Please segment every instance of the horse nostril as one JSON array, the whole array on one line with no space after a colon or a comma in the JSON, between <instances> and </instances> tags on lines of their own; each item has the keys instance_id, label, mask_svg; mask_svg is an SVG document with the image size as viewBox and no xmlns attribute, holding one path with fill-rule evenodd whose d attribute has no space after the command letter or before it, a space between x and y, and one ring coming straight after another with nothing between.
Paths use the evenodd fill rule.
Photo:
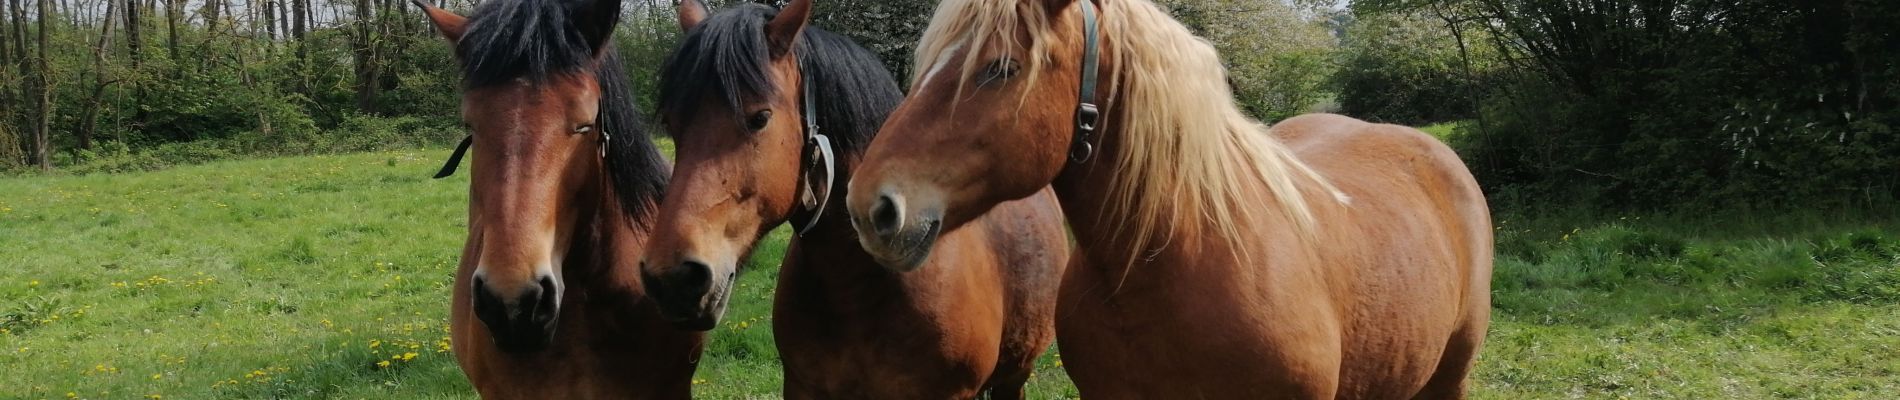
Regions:
<instances>
[{"instance_id":1,"label":"horse nostril","mask_svg":"<svg viewBox=\"0 0 1900 400\"><path fill-rule=\"evenodd\" d=\"M902 226L903 222L901 206L889 195L880 195L877 202L871 209L871 220L877 236L889 236L898 231Z\"/></svg>"},{"instance_id":2,"label":"horse nostril","mask_svg":"<svg viewBox=\"0 0 1900 400\"><path fill-rule=\"evenodd\" d=\"M530 314L535 323L546 323L552 320L558 313L558 300L559 294L552 277L543 276L539 281L539 287L532 290L522 299L522 304L535 304L534 311Z\"/></svg>"},{"instance_id":3,"label":"horse nostril","mask_svg":"<svg viewBox=\"0 0 1900 400\"><path fill-rule=\"evenodd\" d=\"M675 287L683 289L688 293L703 294L710 290L712 275L711 268L703 263L695 261L685 261L675 273Z\"/></svg>"},{"instance_id":4,"label":"horse nostril","mask_svg":"<svg viewBox=\"0 0 1900 400\"><path fill-rule=\"evenodd\" d=\"M486 287L485 280L480 277L475 277L472 287L472 309L478 318L488 324L501 324L506 322L509 313L502 299Z\"/></svg>"}]
</instances>

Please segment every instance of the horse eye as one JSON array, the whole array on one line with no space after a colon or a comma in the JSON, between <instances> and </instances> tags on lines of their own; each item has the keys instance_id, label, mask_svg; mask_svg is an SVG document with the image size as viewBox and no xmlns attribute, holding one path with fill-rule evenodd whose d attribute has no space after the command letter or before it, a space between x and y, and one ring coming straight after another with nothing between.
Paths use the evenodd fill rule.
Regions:
<instances>
[{"instance_id":1,"label":"horse eye","mask_svg":"<svg viewBox=\"0 0 1900 400\"><path fill-rule=\"evenodd\" d=\"M753 131L759 131L765 128L773 115L771 110L762 110L749 117L747 121L747 128Z\"/></svg>"},{"instance_id":2,"label":"horse eye","mask_svg":"<svg viewBox=\"0 0 1900 400\"><path fill-rule=\"evenodd\" d=\"M590 124L582 125L574 129L574 134L582 134L590 132L594 130L594 125Z\"/></svg>"},{"instance_id":3,"label":"horse eye","mask_svg":"<svg viewBox=\"0 0 1900 400\"><path fill-rule=\"evenodd\" d=\"M1005 80L1014 77L1019 72L1020 66L1016 61L1010 58L1003 58L994 61L989 64L986 71L986 81L990 81Z\"/></svg>"}]
</instances>

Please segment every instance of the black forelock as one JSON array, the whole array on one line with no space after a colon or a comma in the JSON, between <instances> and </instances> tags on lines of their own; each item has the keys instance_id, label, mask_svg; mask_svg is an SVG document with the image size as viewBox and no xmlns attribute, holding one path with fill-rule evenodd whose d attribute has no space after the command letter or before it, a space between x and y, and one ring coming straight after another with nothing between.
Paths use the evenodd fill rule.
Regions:
<instances>
[{"instance_id":1,"label":"black forelock","mask_svg":"<svg viewBox=\"0 0 1900 400\"><path fill-rule=\"evenodd\" d=\"M779 11L763 5L748 3L721 10L688 32L662 69L659 99L660 113L688 121L701 109L703 96L718 96L728 109L737 110L745 104L777 95L779 90L770 77L770 46L764 27ZM804 29L794 51L816 101L816 114L821 132L827 134L841 150L854 154L861 152L902 99L902 90L875 54L843 36L809 26ZM734 123L742 123L743 116L735 112Z\"/></svg>"},{"instance_id":2,"label":"black forelock","mask_svg":"<svg viewBox=\"0 0 1900 400\"><path fill-rule=\"evenodd\" d=\"M480 4L468 20L467 29L457 45L457 54L462 63L464 85L469 88L479 88L523 78L538 82L559 74L579 72L590 67L595 50L576 25L578 21L574 16L572 0L495 0Z\"/></svg>"},{"instance_id":3,"label":"black forelock","mask_svg":"<svg viewBox=\"0 0 1900 400\"><path fill-rule=\"evenodd\" d=\"M577 25L576 8L585 6L585 1L565 0L493 0L480 5L469 19L467 30L456 46L462 65L465 88L479 88L525 79L535 84L545 83L549 78L564 74L592 74L600 90L597 130L611 136L605 160L606 170L623 209L637 222L644 223L649 220L671 174L670 166L651 139L634 101L634 93L619 56L612 45L605 45L596 63L595 50Z\"/></svg>"}]
</instances>

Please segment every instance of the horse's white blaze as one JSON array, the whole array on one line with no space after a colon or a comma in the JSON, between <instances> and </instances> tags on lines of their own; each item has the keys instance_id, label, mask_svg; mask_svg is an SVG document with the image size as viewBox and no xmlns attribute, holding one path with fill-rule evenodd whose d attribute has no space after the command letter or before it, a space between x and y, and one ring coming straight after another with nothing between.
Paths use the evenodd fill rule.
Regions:
<instances>
[{"instance_id":1,"label":"horse's white blaze","mask_svg":"<svg viewBox=\"0 0 1900 400\"><path fill-rule=\"evenodd\" d=\"M918 80L916 84L921 88L935 76L948 66L956 58L952 57L958 51L968 42L968 38L966 37L945 49L937 58L938 61L926 72L922 79Z\"/></svg>"}]
</instances>

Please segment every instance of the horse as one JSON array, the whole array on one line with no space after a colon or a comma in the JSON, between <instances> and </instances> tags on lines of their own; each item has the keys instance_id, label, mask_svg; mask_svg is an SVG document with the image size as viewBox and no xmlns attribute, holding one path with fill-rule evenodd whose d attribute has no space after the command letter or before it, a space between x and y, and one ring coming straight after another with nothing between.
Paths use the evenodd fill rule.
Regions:
<instances>
[{"instance_id":1,"label":"horse","mask_svg":"<svg viewBox=\"0 0 1900 400\"><path fill-rule=\"evenodd\" d=\"M1488 205L1474 177L1449 147L1415 129L1323 114L1297 116L1267 128L1237 108L1217 51L1148 0L947 0L941 3L918 46L913 88L870 145L848 187L847 208L865 250L888 261L928 252L939 232L957 229L1000 202L1032 195L1052 184L1079 246L1061 286L1056 328L1068 371L1084 398L1284 398L1321 399L1462 398L1488 325L1493 241Z\"/></svg>"},{"instance_id":2,"label":"horse","mask_svg":"<svg viewBox=\"0 0 1900 400\"><path fill-rule=\"evenodd\" d=\"M785 399L873 398L918 399L1021 398L1035 361L1053 342L1056 292L1069 249L1058 206L1049 190L1007 203L936 240L938 251L902 268L887 268L860 247L839 201L829 201L843 186L863 149L902 96L899 85L873 54L843 36L809 26L811 0L794 0L779 11L759 4L738 5L710 15L704 3L686 0L678 14L685 37L662 69L659 102L661 122L677 144L677 163L642 270L649 289L676 324L689 329L712 329L723 315L738 267L764 234L788 222L798 229L780 266L773 312L773 330L784 368Z\"/></svg>"},{"instance_id":3,"label":"horse","mask_svg":"<svg viewBox=\"0 0 1900 400\"><path fill-rule=\"evenodd\" d=\"M674 330L646 296L634 264L649 236L652 217L671 169L645 131L633 105L627 77L610 41L621 8L618 0L496 0L482 4L467 18L416 1L455 50L463 78L462 117L472 130L437 177L449 176L472 147L468 233L453 288L450 343L459 365L483 399L690 398L691 382L705 334Z\"/></svg>"}]
</instances>

